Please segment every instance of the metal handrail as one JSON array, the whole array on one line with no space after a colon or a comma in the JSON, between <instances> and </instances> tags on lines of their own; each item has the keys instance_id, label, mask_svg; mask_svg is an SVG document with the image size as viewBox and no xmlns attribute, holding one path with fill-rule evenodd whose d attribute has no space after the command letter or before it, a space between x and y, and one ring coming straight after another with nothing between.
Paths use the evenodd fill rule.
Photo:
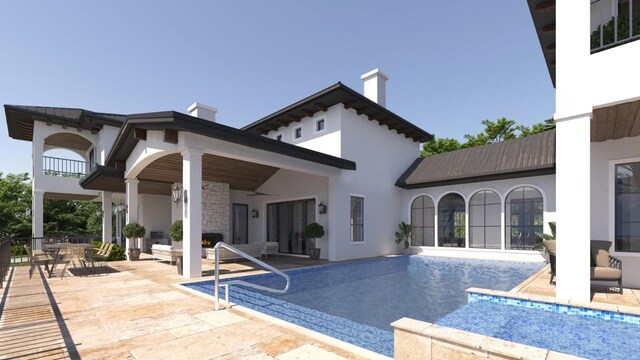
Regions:
<instances>
[{"instance_id":1,"label":"metal handrail","mask_svg":"<svg viewBox=\"0 0 640 360\"><path fill-rule=\"evenodd\" d=\"M223 242L218 242L214 247L215 260L214 261L215 270L214 275L214 287L215 311L219 311L219 286L225 286L225 308L229 307L229 285L235 284L242 285L264 291L281 294L287 292L290 286L290 278L288 275L272 266L260 261L236 248ZM241 280L230 280L220 283L219 276L219 250L221 247L233 252L250 261L253 262L270 271L285 278L286 282L284 289L277 289L251 283Z\"/></svg>"}]
</instances>

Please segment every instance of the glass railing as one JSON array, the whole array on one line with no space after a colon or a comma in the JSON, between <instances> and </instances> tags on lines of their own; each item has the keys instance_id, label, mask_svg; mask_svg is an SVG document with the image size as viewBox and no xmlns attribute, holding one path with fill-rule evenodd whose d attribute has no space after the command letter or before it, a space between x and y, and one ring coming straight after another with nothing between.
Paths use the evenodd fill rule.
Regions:
<instances>
[{"instance_id":1,"label":"glass railing","mask_svg":"<svg viewBox=\"0 0 640 360\"><path fill-rule=\"evenodd\" d=\"M91 169L91 165L89 162L83 161L60 158L45 156L43 156L43 175L76 178L81 178L89 173Z\"/></svg>"},{"instance_id":2,"label":"glass railing","mask_svg":"<svg viewBox=\"0 0 640 360\"><path fill-rule=\"evenodd\" d=\"M590 35L591 51L593 53L617 46L629 42L640 39L640 0L590 0L591 31Z\"/></svg>"}]
</instances>

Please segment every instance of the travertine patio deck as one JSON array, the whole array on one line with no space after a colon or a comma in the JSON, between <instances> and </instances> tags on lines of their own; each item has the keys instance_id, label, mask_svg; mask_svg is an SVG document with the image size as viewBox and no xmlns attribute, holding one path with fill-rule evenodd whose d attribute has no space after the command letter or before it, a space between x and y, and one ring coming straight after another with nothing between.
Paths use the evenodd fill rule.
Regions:
<instances>
[{"instance_id":1,"label":"travertine patio deck","mask_svg":"<svg viewBox=\"0 0 640 360\"><path fill-rule=\"evenodd\" d=\"M333 359L359 359L364 357L294 331L234 310L214 312L212 301L180 289L172 285L185 280L176 274L175 266L150 260L109 263L116 272L98 276L55 277L46 281L53 295L48 298L39 275L29 281L26 267L16 268L7 303L19 308L21 292L33 289L34 300L26 305L30 310L11 315L31 332L22 336L12 336L13 342L5 343L6 336L17 333L17 328L6 327L7 323L0 323L0 336L2 343L0 358L43 358L35 352L40 350L33 344L47 339L51 344L53 358L113 359L231 359L241 358L264 359L295 359L304 358ZM224 266L221 274L227 274L232 270L243 275L256 271L246 263L232 263ZM278 267L293 267L309 264L309 260L280 257ZM52 307L58 307L61 315L57 320ZM204 265L205 273L212 270L212 265ZM10 316L8 306L1 317Z\"/></svg>"},{"instance_id":2,"label":"travertine patio deck","mask_svg":"<svg viewBox=\"0 0 640 360\"><path fill-rule=\"evenodd\" d=\"M591 301L594 302L615 305L636 307L640 308L640 290L636 289L624 288L622 294L619 293L617 286L604 285L594 282L592 285ZM549 266L547 266L519 287L515 292L520 293L531 294L551 297L555 297L555 285L549 283L550 277L550 271Z\"/></svg>"}]
</instances>

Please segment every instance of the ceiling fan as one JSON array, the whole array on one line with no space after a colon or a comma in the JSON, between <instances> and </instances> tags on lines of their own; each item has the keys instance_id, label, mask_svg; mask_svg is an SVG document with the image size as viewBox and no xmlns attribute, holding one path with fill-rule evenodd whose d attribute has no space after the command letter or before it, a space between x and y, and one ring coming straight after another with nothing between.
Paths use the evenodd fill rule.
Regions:
<instances>
[{"instance_id":1,"label":"ceiling fan","mask_svg":"<svg viewBox=\"0 0 640 360\"><path fill-rule=\"evenodd\" d=\"M280 195L264 193L259 191L257 191L263 184L261 178L260 179L259 186L255 189L257 190L252 191L252 193L247 195L248 196L278 196Z\"/></svg>"}]
</instances>

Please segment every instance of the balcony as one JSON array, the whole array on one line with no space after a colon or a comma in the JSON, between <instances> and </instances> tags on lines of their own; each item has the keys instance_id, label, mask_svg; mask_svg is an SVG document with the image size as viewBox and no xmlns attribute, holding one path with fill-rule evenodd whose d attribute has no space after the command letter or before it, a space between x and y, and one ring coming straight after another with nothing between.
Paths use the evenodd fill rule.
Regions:
<instances>
[{"instance_id":1,"label":"balcony","mask_svg":"<svg viewBox=\"0 0 640 360\"><path fill-rule=\"evenodd\" d=\"M49 176L72 178L81 178L90 172L91 163L84 161L74 160L47 156L43 156L43 174Z\"/></svg>"},{"instance_id":2,"label":"balcony","mask_svg":"<svg viewBox=\"0 0 640 360\"><path fill-rule=\"evenodd\" d=\"M591 0L591 31L590 35L591 41L591 54L601 51L640 39L640 0Z\"/></svg>"}]
</instances>

